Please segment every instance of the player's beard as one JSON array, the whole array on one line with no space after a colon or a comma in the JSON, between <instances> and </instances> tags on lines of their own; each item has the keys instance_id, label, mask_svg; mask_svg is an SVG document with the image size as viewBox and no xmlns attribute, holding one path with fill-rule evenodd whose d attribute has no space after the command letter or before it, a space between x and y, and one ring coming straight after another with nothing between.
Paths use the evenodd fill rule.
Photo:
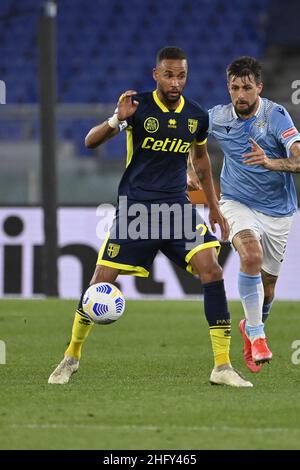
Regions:
<instances>
[{"instance_id":1,"label":"player's beard","mask_svg":"<svg viewBox=\"0 0 300 470\"><path fill-rule=\"evenodd\" d=\"M178 94L175 96L170 95L171 92L165 92L161 90L160 90L165 102L166 103L171 105L175 103L179 100L181 96L181 92L178 90L173 90L175 91L173 92Z\"/></svg>"},{"instance_id":2,"label":"player's beard","mask_svg":"<svg viewBox=\"0 0 300 470\"><path fill-rule=\"evenodd\" d=\"M249 105L245 108L243 109L239 109L237 105L234 105L235 112L239 115L246 116L250 115L254 110L256 106L256 100L253 104ZM241 103L239 104L249 104L245 102Z\"/></svg>"}]
</instances>

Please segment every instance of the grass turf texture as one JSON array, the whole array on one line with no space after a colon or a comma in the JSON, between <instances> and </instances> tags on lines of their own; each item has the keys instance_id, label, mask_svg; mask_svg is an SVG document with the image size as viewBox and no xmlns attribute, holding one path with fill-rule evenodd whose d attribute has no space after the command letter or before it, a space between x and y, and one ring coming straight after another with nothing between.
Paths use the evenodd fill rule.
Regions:
<instances>
[{"instance_id":1,"label":"grass turf texture","mask_svg":"<svg viewBox=\"0 0 300 470\"><path fill-rule=\"evenodd\" d=\"M213 363L208 330L201 302L142 301L128 301L126 311L122 319L111 325L95 326L85 346L80 369L67 386L47 385L48 376L61 358L69 338L75 302L59 300L25 301L1 300L0 337L6 343L7 365L0 365L1 388L0 397L0 449L300 449L300 365L293 365L291 361L293 340L300 339L298 303L276 302L267 327L274 359L270 365L265 365L261 373L254 375L247 371L242 358L242 340L238 331L238 321L241 316L241 307L238 301L230 304L232 315L232 363L254 383L252 390L210 385L209 378Z\"/></svg>"}]
</instances>

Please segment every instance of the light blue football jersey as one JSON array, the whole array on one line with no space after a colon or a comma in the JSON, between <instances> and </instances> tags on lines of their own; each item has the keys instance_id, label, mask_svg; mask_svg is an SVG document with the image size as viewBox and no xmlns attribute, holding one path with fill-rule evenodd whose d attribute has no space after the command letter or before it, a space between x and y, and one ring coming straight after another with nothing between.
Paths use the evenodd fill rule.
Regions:
<instances>
[{"instance_id":1,"label":"light blue football jersey","mask_svg":"<svg viewBox=\"0 0 300 470\"><path fill-rule=\"evenodd\" d=\"M235 200L265 214L277 217L288 216L295 212L297 208L297 198L292 174L287 172L277 172L268 170L259 165L248 166L244 163L242 155L253 151L248 137L251 137L262 147L269 158L288 158L290 154L290 146L296 141L300 141L300 135L294 125L290 116L285 108L265 98L260 98L259 107L255 116L248 120L240 118L236 113L232 104L224 105L218 105L209 110L209 132L217 139L224 155L224 159L221 177L221 193L223 199Z\"/></svg>"}]
</instances>

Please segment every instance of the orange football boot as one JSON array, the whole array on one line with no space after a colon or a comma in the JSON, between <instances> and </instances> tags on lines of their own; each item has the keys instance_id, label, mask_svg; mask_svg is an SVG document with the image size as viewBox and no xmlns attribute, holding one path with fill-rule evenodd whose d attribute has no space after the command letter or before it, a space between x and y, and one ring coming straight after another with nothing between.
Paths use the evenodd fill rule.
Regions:
<instances>
[{"instance_id":1,"label":"orange football boot","mask_svg":"<svg viewBox=\"0 0 300 470\"><path fill-rule=\"evenodd\" d=\"M258 373L262 368L262 364L256 364L253 359L252 356L252 347L251 342L248 337L245 330L246 320L247 319L244 319L240 321L239 325L239 329L242 335L244 342L244 359L249 370L254 373Z\"/></svg>"},{"instance_id":2,"label":"orange football boot","mask_svg":"<svg viewBox=\"0 0 300 470\"><path fill-rule=\"evenodd\" d=\"M252 358L256 365L260 365L266 362L268 362L269 363L272 358L272 353L269 349L267 345L266 338L259 338L255 340L254 340L251 346L252 346Z\"/></svg>"}]
</instances>

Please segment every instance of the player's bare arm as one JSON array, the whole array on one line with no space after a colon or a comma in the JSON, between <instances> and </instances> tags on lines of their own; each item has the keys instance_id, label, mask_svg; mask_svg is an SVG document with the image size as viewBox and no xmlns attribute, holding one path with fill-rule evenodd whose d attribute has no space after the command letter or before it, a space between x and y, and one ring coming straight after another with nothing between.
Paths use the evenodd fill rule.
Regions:
<instances>
[{"instance_id":1,"label":"player's bare arm","mask_svg":"<svg viewBox=\"0 0 300 470\"><path fill-rule=\"evenodd\" d=\"M85 144L87 148L95 148L114 136L118 134L119 130L119 124L125 120L129 117L133 115L137 108L138 104L137 100L132 100L132 96L136 95L136 91L130 90L124 92L119 99L116 111L113 117L105 121L99 125L92 128L87 135L85 139Z\"/></svg>"},{"instance_id":2,"label":"player's bare arm","mask_svg":"<svg viewBox=\"0 0 300 470\"><path fill-rule=\"evenodd\" d=\"M95 148L114 136L118 134L119 130L118 128L114 128L110 127L107 121L107 120L102 123L101 124L96 126L91 129L85 138L85 146L90 149L91 149Z\"/></svg>"},{"instance_id":3,"label":"player's bare arm","mask_svg":"<svg viewBox=\"0 0 300 470\"><path fill-rule=\"evenodd\" d=\"M198 178L195 172L191 161L191 157L189 155L187 165L187 187L188 191L195 191L201 189L201 186Z\"/></svg>"},{"instance_id":4,"label":"player's bare arm","mask_svg":"<svg viewBox=\"0 0 300 470\"><path fill-rule=\"evenodd\" d=\"M252 144L252 152L244 154L245 164L250 166L255 165L262 165L267 169L273 171L280 171L287 172L296 173L300 172L300 140L293 143L290 150L291 154L290 158L278 159L271 159L266 155L264 151L253 139L249 139Z\"/></svg>"},{"instance_id":5,"label":"player's bare arm","mask_svg":"<svg viewBox=\"0 0 300 470\"><path fill-rule=\"evenodd\" d=\"M209 215L209 221L213 232L215 233L216 229L215 224L219 225L221 230L222 240L227 241L229 234L229 226L227 221L219 209L218 199L214 187L211 169L211 165L206 144L200 145L193 144L191 152L191 163L205 193L207 199L210 212Z\"/></svg>"}]
</instances>

